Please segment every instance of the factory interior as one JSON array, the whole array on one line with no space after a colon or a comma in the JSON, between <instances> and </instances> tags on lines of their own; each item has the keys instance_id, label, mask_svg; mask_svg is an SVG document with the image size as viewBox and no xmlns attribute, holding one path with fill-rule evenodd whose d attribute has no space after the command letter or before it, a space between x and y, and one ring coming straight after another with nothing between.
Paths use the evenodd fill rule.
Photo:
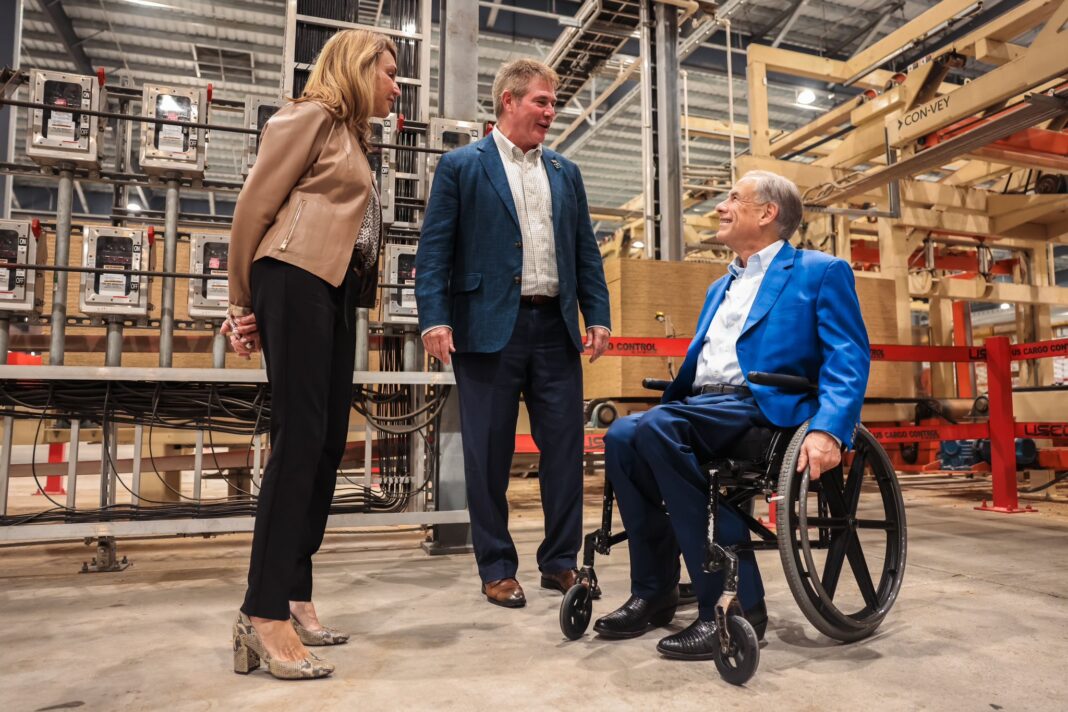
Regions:
<instances>
[{"instance_id":1,"label":"factory interior","mask_svg":"<svg viewBox=\"0 0 1068 712\"><path fill-rule=\"evenodd\" d=\"M434 710L587 708L593 710L1064 710L1068 705L1068 164L1068 0L8 0L0 4L0 629L0 710ZM676 617L657 633L616 641L596 632L596 622L633 594L626 526L606 479L606 434L613 424L661 402L645 379L672 381L692 348L708 286L726 275L736 253L722 241L719 206L749 171L769 171L797 184L804 215L787 244L849 263L872 358L859 423L836 471L811 480L794 467L804 429L778 429L757 455L705 463L712 494L744 513L766 589L766 633L735 614L709 660L675 660L658 653L657 638L683 630L699 613L684 566ZM235 206L271 117L304 92L323 46L340 30L373 29L395 43L399 95L388 117L371 119L370 165L383 224L375 307L356 309L351 409L324 540L315 558L315 602L323 620L349 633L347 644L313 649L337 668L324 679L290 685L263 668L236 676L231 633L245 587L259 494L271 452L271 390L263 357L235 354L223 330L231 303L227 265ZM521 403L506 494L525 607L488 606L473 548L456 373L425 350L416 296L416 260L433 181L443 157L490 136L496 121L494 79L502 65L528 57L557 73L555 118L542 144L579 168L611 309L611 341L596 363L582 356L582 535L575 584L557 592L540 583L536 556L548 529L536 429ZM317 368L309 352L297 367Z\"/></svg>"}]
</instances>

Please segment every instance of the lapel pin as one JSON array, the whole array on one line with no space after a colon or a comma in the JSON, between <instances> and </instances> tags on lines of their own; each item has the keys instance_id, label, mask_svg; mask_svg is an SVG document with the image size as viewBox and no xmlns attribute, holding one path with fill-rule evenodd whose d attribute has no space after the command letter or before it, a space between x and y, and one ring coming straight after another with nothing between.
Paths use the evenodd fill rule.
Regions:
<instances>
[{"instance_id":1,"label":"lapel pin","mask_svg":"<svg viewBox=\"0 0 1068 712\"><path fill-rule=\"evenodd\" d=\"M550 159L550 160L555 169L560 170L562 167L560 163L557 159L554 158Z\"/></svg>"}]
</instances>

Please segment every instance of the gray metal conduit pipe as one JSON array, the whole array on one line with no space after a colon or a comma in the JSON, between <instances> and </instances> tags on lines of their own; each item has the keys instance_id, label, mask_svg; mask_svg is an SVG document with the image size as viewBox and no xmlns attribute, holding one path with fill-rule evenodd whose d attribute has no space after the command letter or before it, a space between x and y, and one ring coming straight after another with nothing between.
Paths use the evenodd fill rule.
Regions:
<instances>
[{"instance_id":1,"label":"gray metal conduit pipe","mask_svg":"<svg viewBox=\"0 0 1068 712\"><path fill-rule=\"evenodd\" d=\"M212 344L213 364L213 368L225 368L226 344L226 337L221 333L221 329L217 329L214 334Z\"/></svg>"},{"instance_id":2,"label":"gray metal conduit pipe","mask_svg":"<svg viewBox=\"0 0 1068 712\"><path fill-rule=\"evenodd\" d=\"M159 366L164 367L171 367L173 359L173 345L175 298L175 278L164 276L162 284L162 298L160 328L160 353ZM177 249L177 228L179 208L179 196L178 179L172 178L167 181L165 212L165 226L163 272L175 272Z\"/></svg>"},{"instance_id":3,"label":"gray metal conduit pipe","mask_svg":"<svg viewBox=\"0 0 1068 712\"><path fill-rule=\"evenodd\" d=\"M54 265L68 266L69 262L73 189L73 170L69 167L62 167L60 173L57 195L57 205L55 251ZM65 356L65 346L66 306L68 283L68 274L62 271L54 272L53 287L53 299L51 319L51 336L49 358L49 365L63 365Z\"/></svg>"},{"instance_id":4,"label":"gray metal conduit pipe","mask_svg":"<svg viewBox=\"0 0 1068 712\"><path fill-rule=\"evenodd\" d=\"M9 344L10 326L10 317L6 314L0 314L0 365L7 363L7 357Z\"/></svg>"},{"instance_id":5,"label":"gray metal conduit pipe","mask_svg":"<svg viewBox=\"0 0 1068 712\"><path fill-rule=\"evenodd\" d=\"M367 371L369 368L369 310L366 308L358 308L356 311L356 347L354 371Z\"/></svg>"},{"instance_id":6,"label":"gray metal conduit pipe","mask_svg":"<svg viewBox=\"0 0 1068 712\"><path fill-rule=\"evenodd\" d=\"M121 318L116 318L112 317L107 321L106 330L106 346L105 365L108 367L117 367L121 366L123 331L123 324Z\"/></svg>"}]
</instances>

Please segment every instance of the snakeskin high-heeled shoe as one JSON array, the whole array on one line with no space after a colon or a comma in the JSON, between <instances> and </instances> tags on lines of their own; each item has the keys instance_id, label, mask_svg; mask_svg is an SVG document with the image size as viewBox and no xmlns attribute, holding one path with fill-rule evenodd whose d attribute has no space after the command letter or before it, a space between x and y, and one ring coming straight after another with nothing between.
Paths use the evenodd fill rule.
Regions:
<instances>
[{"instance_id":1,"label":"snakeskin high-heeled shoe","mask_svg":"<svg viewBox=\"0 0 1068 712\"><path fill-rule=\"evenodd\" d=\"M314 631L305 628L295 617L291 617L292 623L302 643L307 646L324 646L344 644L350 638L349 634L330 628L324 626L320 630Z\"/></svg>"},{"instance_id":2,"label":"snakeskin high-heeled shoe","mask_svg":"<svg viewBox=\"0 0 1068 712\"><path fill-rule=\"evenodd\" d=\"M275 678L288 680L321 678L330 675L335 669L333 665L310 652L307 657L296 661L279 661L271 658L248 617L244 613L240 613L233 627L234 673L247 674L259 667L261 662L265 664L269 673Z\"/></svg>"}]
</instances>

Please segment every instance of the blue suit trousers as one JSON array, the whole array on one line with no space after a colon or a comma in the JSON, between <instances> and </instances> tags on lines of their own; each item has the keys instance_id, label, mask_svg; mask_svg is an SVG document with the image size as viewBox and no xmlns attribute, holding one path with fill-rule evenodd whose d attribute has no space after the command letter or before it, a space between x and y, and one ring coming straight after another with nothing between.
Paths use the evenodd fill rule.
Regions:
<instances>
[{"instance_id":1,"label":"blue suit trousers","mask_svg":"<svg viewBox=\"0 0 1068 712\"><path fill-rule=\"evenodd\" d=\"M547 305L520 307L512 337L503 350L493 353L455 353L453 359L459 397L466 483L474 552L481 579L486 582L517 576L518 556L508 528L507 493L521 395L530 416L531 434L540 452L539 479L546 535L537 552L538 567L547 574L575 568L581 540L583 441L582 366L557 303Z\"/></svg>"},{"instance_id":2,"label":"blue suit trousers","mask_svg":"<svg viewBox=\"0 0 1068 712\"><path fill-rule=\"evenodd\" d=\"M714 458L751 427L768 425L753 398L729 394L708 394L656 406L647 412L622 418L613 425L605 436L607 474L614 490L628 538L631 563L631 594L648 600L677 585L680 573L678 556L680 549L697 594L700 619L711 620L723 586L723 573L707 574L703 570L710 479L700 465ZM739 600L747 611L763 599L764 591L753 551L740 552ZM748 526L731 507L718 507L717 542L726 546L750 541Z\"/></svg>"}]
</instances>

